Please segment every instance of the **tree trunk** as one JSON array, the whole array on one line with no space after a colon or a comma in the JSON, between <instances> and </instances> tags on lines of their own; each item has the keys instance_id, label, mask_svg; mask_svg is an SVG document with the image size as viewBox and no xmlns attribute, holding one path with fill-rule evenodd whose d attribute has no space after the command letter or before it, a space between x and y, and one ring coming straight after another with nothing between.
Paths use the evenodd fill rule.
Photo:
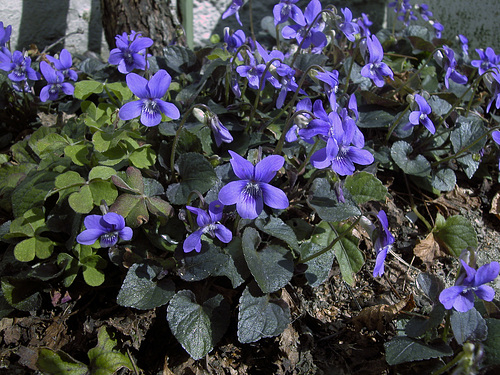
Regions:
<instances>
[{"instance_id":1,"label":"tree trunk","mask_svg":"<svg viewBox=\"0 0 500 375\"><path fill-rule=\"evenodd\" d=\"M178 45L186 46L186 39L184 35L182 26L176 13L176 4L175 0L101 0L102 21L106 39L110 49L115 48L115 36L124 32L130 33L131 29L142 33L143 36L150 37L155 43L147 50L154 55L163 56L163 48L174 43Z\"/></svg>"}]
</instances>

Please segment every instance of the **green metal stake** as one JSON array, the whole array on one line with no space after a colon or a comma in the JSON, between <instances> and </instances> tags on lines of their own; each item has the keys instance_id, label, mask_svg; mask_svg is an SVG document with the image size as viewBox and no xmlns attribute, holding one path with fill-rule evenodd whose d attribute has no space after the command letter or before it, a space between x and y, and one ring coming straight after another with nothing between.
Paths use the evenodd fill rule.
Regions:
<instances>
[{"instance_id":1,"label":"green metal stake","mask_svg":"<svg viewBox=\"0 0 500 375\"><path fill-rule=\"evenodd\" d=\"M181 11L182 17L182 21L185 32L187 42L189 49L194 49L194 30L193 23L194 25L193 14L193 0L185 0L180 2Z\"/></svg>"}]
</instances>

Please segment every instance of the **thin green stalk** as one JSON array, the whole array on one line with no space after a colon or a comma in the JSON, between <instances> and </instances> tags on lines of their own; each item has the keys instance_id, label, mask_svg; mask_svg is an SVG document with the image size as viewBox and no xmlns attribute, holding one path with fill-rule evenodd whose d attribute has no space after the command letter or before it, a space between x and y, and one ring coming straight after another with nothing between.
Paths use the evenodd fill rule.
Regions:
<instances>
[{"instance_id":1,"label":"thin green stalk","mask_svg":"<svg viewBox=\"0 0 500 375\"><path fill-rule=\"evenodd\" d=\"M249 12L250 24L251 36L254 43L255 45L256 40L254 31L253 18L252 1L253 0L249 0Z\"/></svg>"},{"instance_id":2,"label":"thin green stalk","mask_svg":"<svg viewBox=\"0 0 500 375\"><path fill-rule=\"evenodd\" d=\"M106 84L104 84L104 89L106 92L109 98L117 108L120 108L121 106L115 99L114 97L108 89Z\"/></svg>"},{"instance_id":3,"label":"thin green stalk","mask_svg":"<svg viewBox=\"0 0 500 375\"><path fill-rule=\"evenodd\" d=\"M298 170L297 175L298 173L299 175L309 162L309 161L313 154L316 150L319 144L320 140L321 139L317 138L313 146L307 155L305 160L302 162Z\"/></svg>"},{"instance_id":4,"label":"thin green stalk","mask_svg":"<svg viewBox=\"0 0 500 375\"><path fill-rule=\"evenodd\" d=\"M343 233L338 234L333 226L329 221L328 224L333 231L337 234L337 237L326 247L320 251L307 257L303 259L301 258L299 259L299 263L306 263L324 254L328 251L332 249L338 241L339 241L349 233L350 233L353 228L358 224L361 218L361 216L359 216L349 227L349 228L342 232Z\"/></svg>"},{"instance_id":5,"label":"thin green stalk","mask_svg":"<svg viewBox=\"0 0 500 375\"><path fill-rule=\"evenodd\" d=\"M451 160L455 159L459 157L473 147L480 141L485 137L495 130L498 130L499 127L493 127L495 128L491 128L488 132L486 132L473 142L456 153L438 161L432 163L431 166L432 168L442 163L445 163Z\"/></svg>"},{"instance_id":6,"label":"thin green stalk","mask_svg":"<svg viewBox=\"0 0 500 375\"><path fill-rule=\"evenodd\" d=\"M410 108L410 105L408 105L396 120L390 128L386 136L386 140L385 138L386 144L389 140L389 139L396 127L399 123L403 117Z\"/></svg>"},{"instance_id":7,"label":"thin green stalk","mask_svg":"<svg viewBox=\"0 0 500 375\"><path fill-rule=\"evenodd\" d=\"M462 351L451 361L449 362L439 369L433 372L431 375L438 375L446 373L454 366L460 361L462 360L465 355L466 354Z\"/></svg>"},{"instance_id":8,"label":"thin green stalk","mask_svg":"<svg viewBox=\"0 0 500 375\"><path fill-rule=\"evenodd\" d=\"M199 107L207 111L209 111L208 107L202 104L195 104L188 109L182 118L178 128L176 132L172 146L171 154L170 159L170 167L171 175L169 181L172 182L174 178L175 174L175 156L176 150L179 140L180 134L187 119L192 112L195 108Z\"/></svg>"},{"instance_id":9,"label":"thin green stalk","mask_svg":"<svg viewBox=\"0 0 500 375\"><path fill-rule=\"evenodd\" d=\"M249 121L246 127L245 131L248 132L252 125L254 120L255 114L260 98L265 79L266 79L266 74L269 70L270 66L276 61L278 61L283 62L278 58L274 58L267 63L259 82L259 87L254 103L254 105L251 110Z\"/></svg>"},{"instance_id":10,"label":"thin green stalk","mask_svg":"<svg viewBox=\"0 0 500 375\"><path fill-rule=\"evenodd\" d=\"M407 80L405 84L397 89L396 94L402 91L402 89L406 87L412 80L415 77L419 75L421 71L425 68L435 53L441 49L439 48L435 48L430 55L425 61L425 63L423 62L421 63L421 67Z\"/></svg>"},{"instance_id":11,"label":"thin green stalk","mask_svg":"<svg viewBox=\"0 0 500 375\"><path fill-rule=\"evenodd\" d=\"M408 180L406 174L403 174L408 191L408 196L409 194L411 208L412 210L415 214L425 225L430 232L433 228L433 227L420 213L417 208L413 199L413 196L411 192Z\"/></svg>"}]
</instances>

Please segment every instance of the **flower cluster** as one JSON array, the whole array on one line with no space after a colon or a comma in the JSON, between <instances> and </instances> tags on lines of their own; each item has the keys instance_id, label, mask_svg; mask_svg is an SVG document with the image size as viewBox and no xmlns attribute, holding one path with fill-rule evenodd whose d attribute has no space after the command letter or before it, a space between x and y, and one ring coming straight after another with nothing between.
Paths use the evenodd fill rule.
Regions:
<instances>
[{"instance_id":1,"label":"flower cluster","mask_svg":"<svg viewBox=\"0 0 500 375\"><path fill-rule=\"evenodd\" d=\"M146 59L146 49L150 47L153 43L152 39L141 36L143 35L132 30L130 34L124 33L115 37L116 43L116 48L112 49L108 60L111 65L118 65L118 71L126 75L135 69L144 70L147 64Z\"/></svg>"}]
</instances>

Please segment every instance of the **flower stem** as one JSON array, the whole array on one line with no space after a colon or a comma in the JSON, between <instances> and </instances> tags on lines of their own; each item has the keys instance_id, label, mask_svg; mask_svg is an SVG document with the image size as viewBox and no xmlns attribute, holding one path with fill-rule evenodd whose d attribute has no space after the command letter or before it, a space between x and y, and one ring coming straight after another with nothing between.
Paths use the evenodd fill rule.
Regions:
<instances>
[{"instance_id":1,"label":"flower stem","mask_svg":"<svg viewBox=\"0 0 500 375\"><path fill-rule=\"evenodd\" d=\"M408 105L403 111L393 124L391 126L386 136L386 140L385 138L386 144L389 140L389 139L396 127L399 123L403 117L410 108L410 105Z\"/></svg>"},{"instance_id":2,"label":"flower stem","mask_svg":"<svg viewBox=\"0 0 500 375\"><path fill-rule=\"evenodd\" d=\"M328 246L324 248L320 251L307 257L303 259L299 257L299 263L306 263L324 254L335 246L335 244L352 231L352 230L359 222L361 218L361 216L359 216L349 227L349 228L342 232L343 233L338 234L333 225L329 221L328 224L332 230L337 236Z\"/></svg>"},{"instance_id":3,"label":"flower stem","mask_svg":"<svg viewBox=\"0 0 500 375\"><path fill-rule=\"evenodd\" d=\"M186 121L189 116L195 108L199 107L209 112L209 108L205 105L201 104L195 104L188 109L182 118L178 128L176 132L172 147L170 159L170 169L171 175L169 181L170 182L174 181L175 171L175 155L181 132Z\"/></svg>"}]
</instances>

